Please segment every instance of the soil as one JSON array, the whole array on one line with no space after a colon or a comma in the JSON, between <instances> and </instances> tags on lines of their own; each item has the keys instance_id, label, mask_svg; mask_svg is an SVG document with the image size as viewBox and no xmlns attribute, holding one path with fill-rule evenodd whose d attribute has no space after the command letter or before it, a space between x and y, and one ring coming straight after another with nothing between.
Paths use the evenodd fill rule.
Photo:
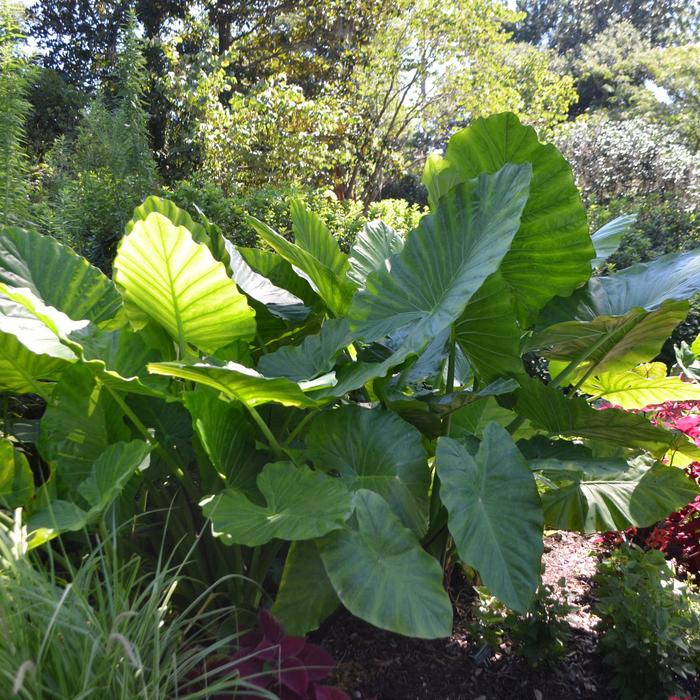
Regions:
<instances>
[{"instance_id":1,"label":"soil","mask_svg":"<svg viewBox=\"0 0 700 700\"><path fill-rule=\"evenodd\" d=\"M428 641L408 638L379 630L342 611L319 632L319 641L339 660L334 679L355 700L611 700L616 697L607 690L609 680L596 649L594 625L596 620L592 612L590 595L591 581L602 546L592 538L570 533L555 533L545 539L543 583L555 584L564 577L569 603L577 607L567 618L573 629L564 657L534 669L505 645L494 652L476 645L468 630L470 605L468 587L453 591L455 622L453 634L449 639Z\"/></svg>"}]
</instances>

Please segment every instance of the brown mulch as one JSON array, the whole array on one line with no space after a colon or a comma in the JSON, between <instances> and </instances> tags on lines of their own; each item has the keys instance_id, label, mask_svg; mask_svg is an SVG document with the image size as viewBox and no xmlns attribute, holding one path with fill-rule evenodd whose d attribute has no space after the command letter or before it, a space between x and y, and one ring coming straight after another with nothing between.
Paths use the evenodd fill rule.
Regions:
<instances>
[{"instance_id":1,"label":"brown mulch","mask_svg":"<svg viewBox=\"0 0 700 700\"><path fill-rule=\"evenodd\" d=\"M417 640L379 630L343 612L331 620L319 634L319 640L339 661L334 680L356 700L571 700L611 700L615 697L607 690L608 680L595 647L594 616L591 612L589 593L599 547L593 539L570 533L555 533L545 539L544 582L553 584L565 577L569 601L578 608L567 618L574 630L564 657L535 669L506 648L490 654L476 646L466 628L470 606L460 603L461 595L456 596L454 632L447 640Z\"/></svg>"}]
</instances>

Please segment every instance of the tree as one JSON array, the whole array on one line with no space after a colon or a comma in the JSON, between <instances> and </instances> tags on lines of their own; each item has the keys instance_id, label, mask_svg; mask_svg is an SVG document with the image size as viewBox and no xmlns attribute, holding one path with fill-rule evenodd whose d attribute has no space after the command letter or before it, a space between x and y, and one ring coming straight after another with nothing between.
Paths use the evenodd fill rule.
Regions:
<instances>
[{"instance_id":1,"label":"tree","mask_svg":"<svg viewBox=\"0 0 700 700\"><path fill-rule=\"evenodd\" d=\"M637 90L633 97L634 111L652 120L667 125L684 137L693 153L700 150L700 44L689 44L683 46L652 49L642 56L641 61L655 90L649 89L648 84L642 89ZM662 98L657 97L660 91Z\"/></svg>"},{"instance_id":2,"label":"tree","mask_svg":"<svg viewBox=\"0 0 700 700\"><path fill-rule=\"evenodd\" d=\"M89 0L40 0L29 9L29 18L32 36L44 52L43 65L54 70L68 83L76 87L93 91L99 86L101 80L108 75L117 55L120 29L125 23L132 3L128 0L108 0L104 2L93 2Z\"/></svg>"},{"instance_id":3,"label":"tree","mask_svg":"<svg viewBox=\"0 0 700 700\"><path fill-rule=\"evenodd\" d=\"M342 1L324 14L320 9L325 3L314 3L318 22L336 37L311 50L293 29L304 12L297 10L294 19L281 18L294 42L265 65L266 75L252 83L239 66L250 66L262 36L274 35L269 28L233 44L225 55L214 60L206 47L196 58L171 49L171 76L179 76L166 88L185 108L178 113L195 113L193 143L201 148L203 173L227 189L285 181L312 186L331 178L340 198L358 198L367 204L378 196L384 183L405 171L413 171L429 150L442 146L449 130L485 113L510 108L543 129L564 118L574 94L571 77L558 77L550 66L552 55L535 47L513 43L504 26L517 16L494 0L399 1L382 11L372 2L362 3L357 22L346 32L343 46L340 29L347 5ZM327 59L334 52L341 58L329 67ZM370 16L375 22L372 32L364 28Z\"/></svg>"},{"instance_id":4,"label":"tree","mask_svg":"<svg viewBox=\"0 0 700 700\"><path fill-rule=\"evenodd\" d=\"M625 20L631 23L645 39L658 46L679 40L683 41L697 30L700 11L696 3L689 3L684 0L517 0L516 9L526 15L514 25L516 39L538 45L544 45L563 53L571 51L578 55L578 48L589 42L612 23Z\"/></svg>"},{"instance_id":5,"label":"tree","mask_svg":"<svg viewBox=\"0 0 700 700\"><path fill-rule=\"evenodd\" d=\"M147 126L148 115L142 102L147 76L133 15L129 15L127 25L121 29L118 58L113 80L113 95L103 89L90 104L72 144L60 143L60 156L52 159L57 175L54 204L59 229L72 245L86 254L93 264L109 270L117 243L135 206L152 191L156 180L156 167L151 154Z\"/></svg>"},{"instance_id":6,"label":"tree","mask_svg":"<svg viewBox=\"0 0 700 700\"><path fill-rule=\"evenodd\" d=\"M351 122L347 139L353 145L351 159L341 186L346 197L358 196L367 202L377 195L386 179L423 161L428 152L443 145L449 132L478 116L510 109L538 127L548 127L564 118L574 94L570 76L557 76L550 68L550 56L534 47L514 43L504 27L518 16L499 3L488 0L421 0L417 2L402 0L396 6L398 11L382 25L367 53L367 59L356 67L348 89L342 96L345 111L356 116Z\"/></svg>"}]
</instances>

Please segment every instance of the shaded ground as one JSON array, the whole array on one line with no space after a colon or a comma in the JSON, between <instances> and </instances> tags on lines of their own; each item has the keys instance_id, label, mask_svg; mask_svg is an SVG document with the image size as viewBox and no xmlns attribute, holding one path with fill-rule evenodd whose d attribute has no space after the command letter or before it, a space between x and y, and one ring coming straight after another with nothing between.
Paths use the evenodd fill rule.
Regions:
<instances>
[{"instance_id":1,"label":"shaded ground","mask_svg":"<svg viewBox=\"0 0 700 700\"><path fill-rule=\"evenodd\" d=\"M555 583L562 577L566 579L570 602L578 608L568 618L574 630L564 658L545 668L533 669L505 648L482 661L477 654L478 650L465 629L469 607L467 600L460 602L461 594L455 600L455 628L452 636L446 640L427 641L411 639L378 630L344 613L333 619L321 633L321 642L339 661L335 679L357 700L526 700L612 700L606 686L608 681L595 650L594 617L590 610L589 590L596 563L595 554L599 548L592 539L569 533L559 533L546 538L544 583Z\"/></svg>"}]
</instances>

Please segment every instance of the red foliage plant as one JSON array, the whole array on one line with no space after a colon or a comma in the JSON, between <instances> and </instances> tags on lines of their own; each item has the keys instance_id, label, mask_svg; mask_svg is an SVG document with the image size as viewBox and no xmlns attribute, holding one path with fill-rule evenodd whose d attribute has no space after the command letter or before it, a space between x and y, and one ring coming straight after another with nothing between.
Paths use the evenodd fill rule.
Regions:
<instances>
[{"instance_id":1,"label":"red foliage plant","mask_svg":"<svg viewBox=\"0 0 700 700\"><path fill-rule=\"evenodd\" d=\"M646 546L663 551L667 556L675 559L687 572L696 576L700 574L700 495L687 506L671 515L654 527L644 540ZM670 402L657 406L649 406L643 410L654 413L654 421L685 433L700 446L700 402ZM686 471L689 477L700 484L700 462L694 462L687 467Z\"/></svg>"},{"instance_id":2,"label":"red foliage plant","mask_svg":"<svg viewBox=\"0 0 700 700\"><path fill-rule=\"evenodd\" d=\"M673 558L690 575L700 577L700 495L688 505L651 528L631 528L623 532L613 532L604 534L600 539L612 546L616 546L626 541L633 541L640 545L660 550L669 558ZM700 447L700 401L672 402L648 406L638 412L650 413L652 422L685 433ZM693 462L686 469L687 476L700 484L700 462ZM605 404L598 407L603 410L611 406Z\"/></svg>"},{"instance_id":3,"label":"red foliage plant","mask_svg":"<svg viewBox=\"0 0 700 700\"><path fill-rule=\"evenodd\" d=\"M282 626L267 610L260 610L258 617L258 627L240 637L238 649L226 664L228 669L239 673L241 678L252 685L271 691L282 700L349 700L346 693L337 688L319 683L327 678L335 665L335 659L320 646L308 643L305 637L286 635ZM235 697L247 700L261 696L244 693Z\"/></svg>"}]
</instances>

